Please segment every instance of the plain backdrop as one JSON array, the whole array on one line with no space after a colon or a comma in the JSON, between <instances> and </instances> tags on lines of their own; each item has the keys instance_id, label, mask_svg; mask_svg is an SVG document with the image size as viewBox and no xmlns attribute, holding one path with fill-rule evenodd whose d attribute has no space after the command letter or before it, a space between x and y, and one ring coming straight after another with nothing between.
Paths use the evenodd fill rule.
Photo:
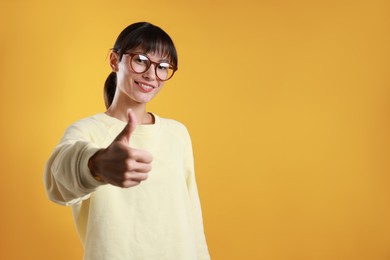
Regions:
<instances>
[{"instance_id":1,"label":"plain backdrop","mask_svg":"<svg viewBox=\"0 0 390 260\"><path fill-rule=\"evenodd\" d=\"M82 247L74 227L71 209L48 202L42 179L45 163L67 126L79 119L105 110L102 92L104 82L110 71L107 55L120 31L133 22L148 21L160 26L171 35L179 52L179 71L147 109L163 117L173 118L187 125L193 140L197 178L203 210L206 237L213 260L261 259L270 260L390 260L390 165L390 116L390 52L390 2L378 0L332 0L328 1L248 0L94 1L0 0L0 112L1 118L0 259L82 259Z\"/></svg>"}]
</instances>

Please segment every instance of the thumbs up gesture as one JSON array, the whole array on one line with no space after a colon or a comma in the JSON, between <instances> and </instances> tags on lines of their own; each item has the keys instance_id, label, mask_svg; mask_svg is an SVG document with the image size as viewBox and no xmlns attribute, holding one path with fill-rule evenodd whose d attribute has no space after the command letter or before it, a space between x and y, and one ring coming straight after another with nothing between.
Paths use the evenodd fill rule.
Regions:
<instances>
[{"instance_id":1,"label":"thumbs up gesture","mask_svg":"<svg viewBox=\"0 0 390 260\"><path fill-rule=\"evenodd\" d=\"M148 173L151 169L151 163L153 159L150 153L146 151L132 148L129 145L132 133L133 133L137 125L137 121L135 115L130 108L127 113L128 117L128 122L126 126L122 131L107 148L99 151L90 158L88 165L93 175L110 184L124 188L132 187L137 185L148 178Z\"/></svg>"}]
</instances>

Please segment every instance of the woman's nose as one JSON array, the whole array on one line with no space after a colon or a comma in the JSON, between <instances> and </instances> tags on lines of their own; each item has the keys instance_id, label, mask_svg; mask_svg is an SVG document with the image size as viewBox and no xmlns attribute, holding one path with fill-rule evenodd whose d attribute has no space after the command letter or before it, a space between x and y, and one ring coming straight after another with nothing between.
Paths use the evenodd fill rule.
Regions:
<instances>
[{"instance_id":1,"label":"woman's nose","mask_svg":"<svg viewBox=\"0 0 390 260\"><path fill-rule=\"evenodd\" d=\"M151 66L143 73L143 77L147 79L154 80L156 78L155 71L155 64L151 64Z\"/></svg>"}]
</instances>

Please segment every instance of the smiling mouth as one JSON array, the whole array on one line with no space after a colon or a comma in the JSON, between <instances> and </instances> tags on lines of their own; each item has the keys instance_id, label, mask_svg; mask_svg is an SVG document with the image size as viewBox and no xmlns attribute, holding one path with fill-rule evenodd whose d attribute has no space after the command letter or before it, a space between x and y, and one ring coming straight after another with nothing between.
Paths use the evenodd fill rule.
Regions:
<instances>
[{"instance_id":1,"label":"smiling mouth","mask_svg":"<svg viewBox=\"0 0 390 260\"><path fill-rule=\"evenodd\" d=\"M135 82L139 87L142 91L147 92L151 92L155 87L151 85L146 84L135 81Z\"/></svg>"}]
</instances>

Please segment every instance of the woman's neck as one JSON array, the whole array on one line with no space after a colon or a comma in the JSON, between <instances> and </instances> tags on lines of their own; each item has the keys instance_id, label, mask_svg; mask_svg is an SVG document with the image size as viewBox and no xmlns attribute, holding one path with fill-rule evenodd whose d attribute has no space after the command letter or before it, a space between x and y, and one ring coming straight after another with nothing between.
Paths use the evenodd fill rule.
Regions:
<instances>
[{"instance_id":1,"label":"woman's neck","mask_svg":"<svg viewBox=\"0 0 390 260\"><path fill-rule=\"evenodd\" d=\"M152 114L146 112L146 105L144 104L135 105L129 106L125 106L121 107L114 103L106 110L108 111L104 112L108 115L118 119L125 122L128 122L127 110L131 108L136 117L139 124L154 124L154 118Z\"/></svg>"}]
</instances>

